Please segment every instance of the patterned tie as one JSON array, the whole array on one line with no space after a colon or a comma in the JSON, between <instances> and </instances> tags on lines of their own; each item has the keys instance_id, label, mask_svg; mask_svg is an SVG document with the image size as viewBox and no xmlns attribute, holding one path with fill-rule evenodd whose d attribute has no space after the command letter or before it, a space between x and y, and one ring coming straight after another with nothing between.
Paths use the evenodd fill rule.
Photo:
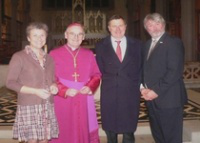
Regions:
<instances>
[{"instance_id":1,"label":"patterned tie","mask_svg":"<svg viewBox=\"0 0 200 143\"><path fill-rule=\"evenodd\" d=\"M148 60L153 50L154 49L157 42L157 40L153 40L150 48L148 53L147 60Z\"/></svg>"},{"instance_id":2,"label":"patterned tie","mask_svg":"<svg viewBox=\"0 0 200 143\"><path fill-rule=\"evenodd\" d=\"M121 41L116 41L117 43L116 53L120 61L121 63L122 61L122 56L120 44Z\"/></svg>"}]
</instances>

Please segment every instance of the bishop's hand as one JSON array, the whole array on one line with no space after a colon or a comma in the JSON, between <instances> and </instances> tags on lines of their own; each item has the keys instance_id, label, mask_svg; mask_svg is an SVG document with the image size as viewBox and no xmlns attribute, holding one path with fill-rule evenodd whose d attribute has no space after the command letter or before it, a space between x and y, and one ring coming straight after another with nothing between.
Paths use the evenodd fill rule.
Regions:
<instances>
[{"instance_id":1,"label":"bishop's hand","mask_svg":"<svg viewBox=\"0 0 200 143\"><path fill-rule=\"evenodd\" d=\"M66 91L65 96L65 97L69 96L73 97L77 95L78 94L78 90L71 88L70 88Z\"/></svg>"},{"instance_id":2,"label":"bishop's hand","mask_svg":"<svg viewBox=\"0 0 200 143\"><path fill-rule=\"evenodd\" d=\"M91 89L87 86L83 86L80 90L80 93L83 94L90 94L91 93Z\"/></svg>"}]
</instances>

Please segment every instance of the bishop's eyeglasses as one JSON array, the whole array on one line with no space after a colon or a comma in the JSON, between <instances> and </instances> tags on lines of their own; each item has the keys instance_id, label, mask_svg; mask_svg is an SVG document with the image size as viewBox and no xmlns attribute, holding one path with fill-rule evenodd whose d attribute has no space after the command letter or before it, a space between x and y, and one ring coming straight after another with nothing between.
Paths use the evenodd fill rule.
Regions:
<instances>
[{"instance_id":1,"label":"bishop's eyeglasses","mask_svg":"<svg viewBox=\"0 0 200 143\"><path fill-rule=\"evenodd\" d=\"M73 32L66 33L69 35L69 36L75 38L73 37L82 38L86 35L83 33L79 33L77 34Z\"/></svg>"}]
</instances>

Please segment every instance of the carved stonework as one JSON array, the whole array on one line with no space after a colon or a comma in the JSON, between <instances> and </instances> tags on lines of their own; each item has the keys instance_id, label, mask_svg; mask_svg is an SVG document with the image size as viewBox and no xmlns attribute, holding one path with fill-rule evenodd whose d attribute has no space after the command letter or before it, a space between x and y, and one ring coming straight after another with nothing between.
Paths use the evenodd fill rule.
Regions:
<instances>
[{"instance_id":1,"label":"carved stonework","mask_svg":"<svg viewBox=\"0 0 200 143\"><path fill-rule=\"evenodd\" d=\"M58 11L53 15L52 22L52 33L56 34L60 33L64 33L65 30L68 24L69 25L71 23L72 19L72 13L69 11L65 12L67 11Z\"/></svg>"},{"instance_id":2,"label":"carved stonework","mask_svg":"<svg viewBox=\"0 0 200 143\"><path fill-rule=\"evenodd\" d=\"M196 88L198 87L199 89L200 85L200 63L198 62L187 62L186 64L185 62L184 71L184 75L183 73L184 80L186 87L191 88Z\"/></svg>"},{"instance_id":3,"label":"carved stonework","mask_svg":"<svg viewBox=\"0 0 200 143\"><path fill-rule=\"evenodd\" d=\"M84 17L85 19L85 0L73 0L72 9L72 21L74 22L78 22L83 24L84 26L85 21Z\"/></svg>"},{"instance_id":4,"label":"carved stonework","mask_svg":"<svg viewBox=\"0 0 200 143\"><path fill-rule=\"evenodd\" d=\"M107 33L106 30L106 14L102 12L98 11L88 11L90 12L86 12L86 24L84 25L86 29L86 32L89 33Z\"/></svg>"},{"instance_id":5,"label":"carved stonework","mask_svg":"<svg viewBox=\"0 0 200 143\"><path fill-rule=\"evenodd\" d=\"M96 43L107 35L106 24L106 14L100 11L91 11L85 12L85 0L73 0L72 9L72 11L71 12L67 11L63 11L57 12L55 13L52 19L52 36L53 46L55 47L63 44L67 41L64 38L64 34L63 34L66 29L66 26L70 24L72 22L79 22L83 24L85 29L86 35L85 39L82 44L87 47L89 48L93 48Z\"/></svg>"}]
</instances>

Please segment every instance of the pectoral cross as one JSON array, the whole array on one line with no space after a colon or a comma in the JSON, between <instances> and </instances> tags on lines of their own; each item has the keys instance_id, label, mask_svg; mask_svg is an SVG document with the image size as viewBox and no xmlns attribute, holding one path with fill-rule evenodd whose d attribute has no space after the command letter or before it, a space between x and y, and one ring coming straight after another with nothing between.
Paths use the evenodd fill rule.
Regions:
<instances>
[{"instance_id":1,"label":"pectoral cross","mask_svg":"<svg viewBox=\"0 0 200 143\"><path fill-rule=\"evenodd\" d=\"M67 47L66 48L70 54L71 54L73 58L73 62L74 70L75 70L73 75L72 73L72 78L73 76L76 83L78 81L78 77L81 76L76 72L77 66L77 59L76 59L78 54L80 50L80 48L78 48L78 50L75 55L73 54L71 50Z\"/></svg>"},{"instance_id":2,"label":"pectoral cross","mask_svg":"<svg viewBox=\"0 0 200 143\"><path fill-rule=\"evenodd\" d=\"M71 76L74 77L76 83L78 80L79 74L75 72L73 72L75 73Z\"/></svg>"}]
</instances>

